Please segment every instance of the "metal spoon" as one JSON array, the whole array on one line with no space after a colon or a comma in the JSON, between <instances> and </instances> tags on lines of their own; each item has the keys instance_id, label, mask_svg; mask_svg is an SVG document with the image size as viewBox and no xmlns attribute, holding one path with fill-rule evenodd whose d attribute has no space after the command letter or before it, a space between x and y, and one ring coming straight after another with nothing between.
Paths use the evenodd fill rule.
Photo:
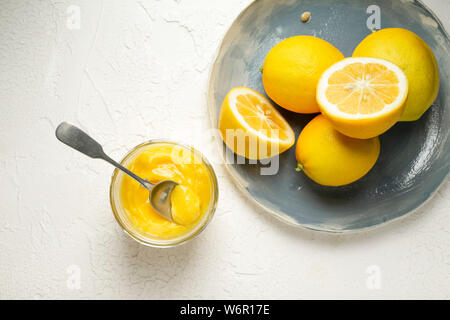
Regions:
<instances>
[{"instance_id":1,"label":"metal spoon","mask_svg":"<svg viewBox=\"0 0 450 320\"><path fill-rule=\"evenodd\" d=\"M150 192L149 199L150 204L155 210L159 214L170 221L174 221L172 216L171 207L171 194L177 183L173 181L167 180L162 181L156 184L152 184L147 180L141 178L132 172L122 166L105 154L101 145L80 129L63 121L56 129L56 136L60 141L86 155L93 158L103 159L122 171L137 181Z\"/></svg>"}]
</instances>

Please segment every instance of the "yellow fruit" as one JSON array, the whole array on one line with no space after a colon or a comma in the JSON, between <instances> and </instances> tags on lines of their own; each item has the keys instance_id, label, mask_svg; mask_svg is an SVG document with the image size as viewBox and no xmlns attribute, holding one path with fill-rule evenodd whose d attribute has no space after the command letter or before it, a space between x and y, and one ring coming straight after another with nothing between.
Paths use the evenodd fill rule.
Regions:
<instances>
[{"instance_id":1,"label":"yellow fruit","mask_svg":"<svg viewBox=\"0 0 450 320\"><path fill-rule=\"evenodd\" d=\"M330 186L341 186L354 182L367 174L377 161L380 151L380 143L378 137L364 140L351 138L343 135L334 129L329 121L320 114L304 127L298 139L296 147L296 158L299 164L298 171L302 171L310 178L321 185Z\"/></svg>"},{"instance_id":2,"label":"yellow fruit","mask_svg":"<svg viewBox=\"0 0 450 320\"><path fill-rule=\"evenodd\" d=\"M350 137L364 139L375 137L385 132L399 120L404 108L408 93L408 81L402 70L394 64L382 59L370 58L348 58L336 63L324 72L319 82L317 90L317 99L321 112L332 124L336 130Z\"/></svg>"},{"instance_id":3,"label":"yellow fruit","mask_svg":"<svg viewBox=\"0 0 450 320\"><path fill-rule=\"evenodd\" d=\"M425 111L429 108L436 98L439 90L439 71L435 56L429 47L422 39L412 32L408 30L399 28L390 28L378 31L369 35L358 45L353 54L354 57L373 57L387 60L399 66L405 73L409 81L409 95L405 109L399 121L413 121L419 119Z\"/></svg>"},{"instance_id":4,"label":"yellow fruit","mask_svg":"<svg viewBox=\"0 0 450 320\"><path fill-rule=\"evenodd\" d=\"M295 142L295 136L293 131L287 122L271 103L263 96L257 92L251 89L242 87L232 88L225 98L222 105L219 117L219 128L222 138L228 147L236 153L249 159L262 159L271 157L279 154L290 148Z\"/></svg>"},{"instance_id":5,"label":"yellow fruit","mask_svg":"<svg viewBox=\"0 0 450 320\"><path fill-rule=\"evenodd\" d=\"M263 67L263 84L266 92L270 98L282 107L288 110L299 113L316 113L320 111L315 98L317 83L322 73L330 66L336 62L344 58L341 52L332 45L326 41L312 36L295 36L282 41L272 48L266 57Z\"/></svg>"}]
</instances>

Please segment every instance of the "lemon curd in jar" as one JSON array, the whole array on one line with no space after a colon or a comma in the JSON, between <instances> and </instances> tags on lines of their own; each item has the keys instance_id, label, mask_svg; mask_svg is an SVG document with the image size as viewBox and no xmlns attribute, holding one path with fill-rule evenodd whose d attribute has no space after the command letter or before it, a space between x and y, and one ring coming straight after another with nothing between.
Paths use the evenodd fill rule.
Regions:
<instances>
[{"instance_id":1,"label":"lemon curd in jar","mask_svg":"<svg viewBox=\"0 0 450 320\"><path fill-rule=\"evenodd\" d=\"M155 143L148 145L140 151L125 164L127 168L139 176L153 183L165 180L171 180L178 183L171 194L172 216L175 222L171 222L158 214L151 206L149 202L149 191L143 187L136 180L124 175L120 187L120 196L123 207L131 223L139 230L153 237L171 239L187 233L198 226L210 209L214 188L210 171L200 155L196 154L192 149L171 143Z\"/></svg>"}]
</instances>

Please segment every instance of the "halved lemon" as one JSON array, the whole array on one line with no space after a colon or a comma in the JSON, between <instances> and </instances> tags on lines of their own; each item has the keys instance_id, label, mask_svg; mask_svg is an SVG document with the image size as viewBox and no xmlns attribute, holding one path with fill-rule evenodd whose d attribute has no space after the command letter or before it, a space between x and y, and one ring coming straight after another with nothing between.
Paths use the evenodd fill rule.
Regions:
<instances>
[{"instance_id":1,"label":"halved lemon","mask_svg":"<svg viewBox=\"0 0 450 320\"><path fill-rule=\"evenodd\" d=\"M404 109L408 93L408 79L402 70L394 64L385 60L374 58L347 58L333 65L323 73L319 81L316 96L321 112L332 124L335 129L348 136L362 139L366 139L378 136L388 130L399 120Z\"/></svg>"},{"instance_id":2,"label":"halved lemon","mask_svg":"<svg viewBox=\"0 0 450 320\"><path fill-rule=\"evenodd\" d=\"M265 159L279 154L290 148L295 142L295 137L294 132L288 123L270 102L262 95L251 89L243 87L238 87L230 90L223 102L220 113L218 126L223 140L230 149L237 154L250 159Z\"/></svg>"}]
</instances>

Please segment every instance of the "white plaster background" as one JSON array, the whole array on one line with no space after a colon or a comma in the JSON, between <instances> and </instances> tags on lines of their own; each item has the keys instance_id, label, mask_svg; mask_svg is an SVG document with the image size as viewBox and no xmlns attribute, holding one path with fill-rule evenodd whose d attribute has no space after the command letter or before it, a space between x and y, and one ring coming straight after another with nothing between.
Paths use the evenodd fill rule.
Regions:
<instances>
[{"instance_id":1,"label":"white plaster background","mask_svg":"<svg viewBox=\"0 0 450 320\"><path fill-rule=\"evenodd\" d=\"M112 167L99 160L92 160L64 146L54 138L54 129L60 121L66 120L82 127L104 144L105 150L119 160L130 147L150 138L169 137L199 146L198 132L209 127L206 105L206 90L211 61L223 35L233 20L251 0L103 0L42 1L2 0L0 4L0 188L0 299L39 298L392 298L450 298L450 184L448 179L431 202L410 217L367 233L334 236L302 230L285 225L254 206L237 191L224 169L216 164L221 193L218 210L212 222L199 238L181 247L170 249L154 249L139 245L123 233L115 221L109 207L108 190ZM427 0L428 4L450 30L450 2L446 0ZM70 30L66 28L67 8L72 3L81 7L81 30ZM382 287L378 290L368 290L366 268L372 265L380 266ZM67 267L77 264L81 271L81 290L70 290L67 286Z\"/></svg>"}]
</instances>

